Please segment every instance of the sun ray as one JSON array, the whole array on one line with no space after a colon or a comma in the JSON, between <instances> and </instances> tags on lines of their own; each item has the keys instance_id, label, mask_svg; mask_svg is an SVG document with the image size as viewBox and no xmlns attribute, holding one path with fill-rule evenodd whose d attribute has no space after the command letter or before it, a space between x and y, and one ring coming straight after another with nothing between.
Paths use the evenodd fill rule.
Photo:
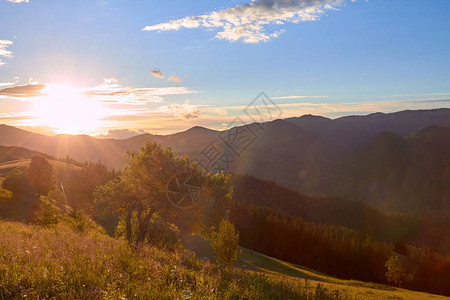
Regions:
<instances>
[{"instance_id":1,"label":"sun ray","mask_svg":"<svg viewBox=\"0 0 450 300\"><path fill-rule=\"evenodd\" d=\"M33 99L33 108L30 113L35 119L31 121L34 125L51 127L55 133L62 134L70 134L93 133L101 127L103 118L107 116L107 111L102 102L94 98L84 94L85 89L62 85L48 85L41 91L42 95Z\"/></svg>"}]
</instances>

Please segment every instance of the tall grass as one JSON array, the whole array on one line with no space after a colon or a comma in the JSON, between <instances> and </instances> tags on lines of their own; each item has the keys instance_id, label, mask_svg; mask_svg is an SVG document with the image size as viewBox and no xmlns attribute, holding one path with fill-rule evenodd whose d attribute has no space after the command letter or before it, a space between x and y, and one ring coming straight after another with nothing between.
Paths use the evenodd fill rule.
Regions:
<instances>
[{"instance_id":1,"label":"tall grass","mask_svg":"<svg viewBox=\"0 0 450 300\"><path fill-rule=\"evenodd\" d=\"M280 276L269 278L263 275L245 271L235 271L223 273L214 264L197 259L193 253L185 250L172 252L150 246L131 247L123 240L112 238L97 230L83 233L76 232L61 223L54 228L47 228L19 223L0 221L0 299L171 299L314 299L338 299L347 298L342 291L328 291L322 286L310 286L303 281Z\"/></svg>"}]
</instances>

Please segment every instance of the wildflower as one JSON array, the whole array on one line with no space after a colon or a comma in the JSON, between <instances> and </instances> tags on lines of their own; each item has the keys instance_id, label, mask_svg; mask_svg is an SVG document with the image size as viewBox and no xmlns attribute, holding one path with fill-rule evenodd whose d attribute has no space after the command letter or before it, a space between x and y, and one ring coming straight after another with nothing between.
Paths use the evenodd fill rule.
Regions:
<instances>
[{"instance_id":1,"label":"wildflower","mask_svg":"<svg viewBox=\"0 0 450 300\"><path fill-rule=\"evenodd\" d=\"M215 287L211 288L210 292L215 292L215 288L213 288Z\"/></svg>"}]
</instances>

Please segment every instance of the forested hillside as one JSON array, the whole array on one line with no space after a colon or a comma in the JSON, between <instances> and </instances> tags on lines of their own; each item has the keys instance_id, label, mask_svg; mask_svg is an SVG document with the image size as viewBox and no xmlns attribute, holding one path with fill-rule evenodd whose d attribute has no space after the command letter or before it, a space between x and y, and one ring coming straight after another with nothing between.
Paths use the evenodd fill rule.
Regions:
<instances>
[{"instance_id":1,"label":"forested hillside","mask_svg":"<svg viewBox=\"0 0 450 300\"><path fill-rule=\"evenodd\" d=\"M70 157L80 161L99 161L111 168L120 169L125 163L127 150L133 151L150 141L172 147L176 154L187 154L202 160L203 151L212 144L220 154L227 154L226 170L238 174L248 174L264 180L272 181L310 195L328 194L366 202L382 211L400 213L413 213L448 210L450 206L449 174L450 148L449 143L450 109L407 111L388 114L373 114L365 116L349 116L334 120L310 115L259 124L255 123L221 132L195 126L187 131L165 136L145 134L122 140L98 139L88 136L59 135L52 137L34 134L12 127L0 125L1 145L20 146L50 154L58 158ZM249 131L254 138L238 156L231 150L226 139L242 131Z\"/></svg>"}]
</instances>

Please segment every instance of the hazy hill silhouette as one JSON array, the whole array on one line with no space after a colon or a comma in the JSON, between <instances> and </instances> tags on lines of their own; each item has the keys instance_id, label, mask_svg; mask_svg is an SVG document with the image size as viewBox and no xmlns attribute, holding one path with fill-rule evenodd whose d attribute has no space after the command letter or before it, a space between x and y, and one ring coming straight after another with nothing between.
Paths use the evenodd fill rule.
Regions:
<instances>
[{"instance_id":1,"label":"hazy hill silhouette","mask_svg":"<svg viewBox=\"0 0 450 300\"><path fill-rule=\"evenodd\" d=\"M228 134L200 127L194 127L186 131L170 135L160 135L144 134L121 140L109 139L98 139L88 136L59 135L52 137L32 133L9 126L0 125L0 145L24 147L62 158L69 156L79 161L102 161L110 167L119 168L125 163L126 151L137 150L147 142L156 142L173 148L176 154L197 155L212 142L217 148L230 154L230 162L228 170L236 173L247 174L266 180L274 181L289 188L296 189L308 194L328 194L348 197L359 200L363 199L384 210L401 211L416 211L423 208L448 209L450 196L447 186L448 178L449 140L446 126L450 126L450 108L429 110L405 111L387 114L379 113L363 116L351 116L334 119L308 115L265 123L247 125L258 137L239 155L233 154L219 137Z\"/></svg>"},{"instance_id":2,"label":"hazy hill silhouette","mask_svg":"<svg viewBox=\"0 0 450 300\"><path fill-rule=\"evenodd\" d=\"M124 165L127 151L132 151L137 150L147 142L156 142L166 146L170 146L179 154L191 154L202 149L209 141L217 136L217 132L212 130L200 127L194 127L186 131L166 136L147 134L140 135L126 139L121 140L117 139L99 139L86 135L57 135L52 137L40 134L33 133L10 126L1 124L0 127L0 145L11 146L18 146L42 152L47 153L58 158L65 158L67 155L79 161L101 161L110 167L119 168Z\"/></svg>"},{"instance_id":3,"label":"hazy hill silhouette","mask_svg":"<svg viewBox=\"0 0 450 300\"><path fill-rule=\"evenodd\" d=\"M25 159L29 159L34 156L37 155L44 157L48 159L51 158L49 155L35 151L30 150L25 148L13 146L8 147L6 146L0 146L0 164L16 160Z\"/></svg>"}]
</instances>

